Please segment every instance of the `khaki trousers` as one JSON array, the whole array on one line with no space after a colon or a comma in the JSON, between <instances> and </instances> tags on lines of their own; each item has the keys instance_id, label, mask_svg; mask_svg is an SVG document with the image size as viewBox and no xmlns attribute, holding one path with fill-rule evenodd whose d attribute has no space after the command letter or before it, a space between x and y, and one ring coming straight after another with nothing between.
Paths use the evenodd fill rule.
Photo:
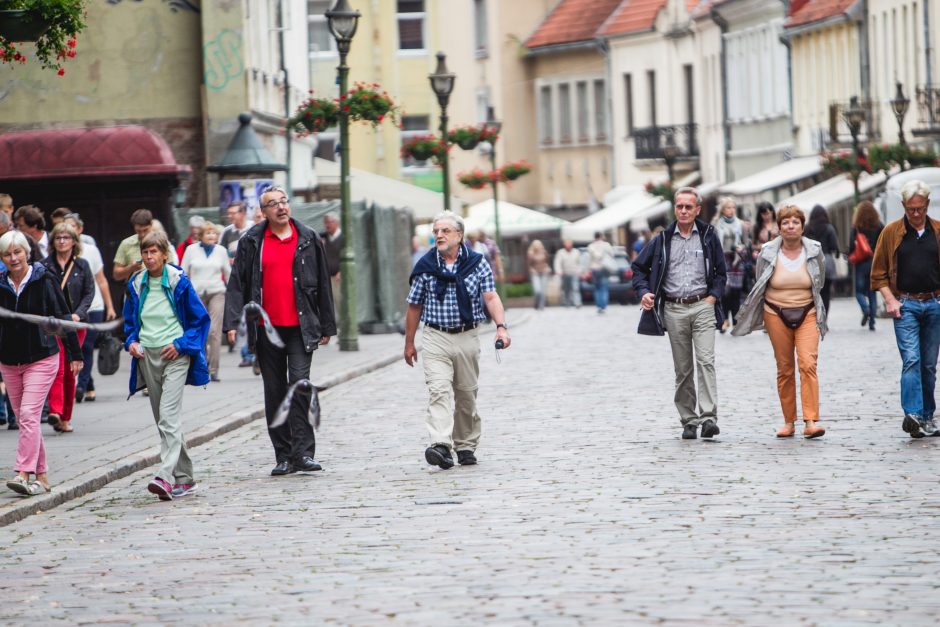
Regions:
<instances>
[{"instance_id":1,"label":"khaki trousers","mask_svg":"<svg viewBox=\"0 0 940 627\"><path fill-rule=\"evenodd\" d=\"M161 440L161 448L160 452L161 464L157 476L172 485L176 483L194 483L192 462L189 456L182 431L181 409L183 392L191 358L187 356L181 356L173 361L164 360L160 354L161 348L144 348L144 357L138 361L139 371L147 385L152 410Z\"/></svg>"},{"instance_id":2,"label":"khaki trousers","mask_svg":"<svg viewBox=\"0 0 940 627\"><path fill-rule=\"evenodd\" d=\"M338 273L335 275L331 276L331 286L334 304L335 314L335 319L339 322L342 299L340 274Z\"/></svg>"},{"instance_id":3,"label":"khaki trousers","mask_svg":"<svg viewBox=\"0 0 940 627\"><path fill-rule=\"evenodd\" d=\"M459 451L476 449L481 435L481 419L476 409L476 400L478 385L480 346L477 329L457 334L449 334L424 326L422 338L422 352L425 376L429 392L429 406L426 420L431 446L440 444Z\"/></svg>"},{"instance_id":4,"label":"khaki trousers","mask_svg":"<svg viewBox=\"0 0 940 627\"><path fill-rule=\"evenodd\" d=\"M777 385L780 402L785 421L789 423L795 422L797 418L796 395L796 370L798 366L800 378L800 391L803 419L807 421L815 421L819 419L819 396L817 372L819 333L817 326L815 310L808 314L798 329L791 329L785 325L778 315L764 311L764 324L772 344L777 366Z\"/></svg>"},{"instance_id":5,"label":"khaki trousers","mask_svg":"<svg viewBox=\"0 0 940 627\"><path fill-rule=\"evenodd\" d=\"M664 322L671 346L674 364L676 389L674 400L683 426L687 424L699 425L706 420L717 420L717 384L714 364L715 328L714 305L705 300L689 305L665 302ZM693 378L693 368L697 369L698 391Z\"/></svg>"},{"instance_id":6,"label":"khaki trousers","mask_svg":"<svg viewBox=\"0 0 940 627\"><path fill-rule=\"evenodd\" d=\"M207 357L208 367L210 375L218 375L220 352L222 333L222 321L224 312L225 298L225 292L221 292L214 294L204 294L200 296L200 300L206 308L210 316L210 329L207 341Z\"/></svg>"}]
</instances>

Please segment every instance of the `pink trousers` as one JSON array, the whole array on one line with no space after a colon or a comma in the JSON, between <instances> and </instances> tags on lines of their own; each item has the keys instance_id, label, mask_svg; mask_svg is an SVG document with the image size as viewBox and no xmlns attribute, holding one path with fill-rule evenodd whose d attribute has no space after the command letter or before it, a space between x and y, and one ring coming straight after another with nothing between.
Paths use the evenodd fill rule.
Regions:
<instances>
[{"instance_id":1,"label":"pink trousers","mask_svg":"<svg viewBox=\"0 0 940 627\"><path fill-rule=\"evenodd\" d=\"M19 426L19 435L16 459L14 471L41 474L47 471L46 458L40 423L43 406L59 367L59 358L57 354L26 365L12 366L0 364L0 371L7 389L7 393Z\"/></svg>"}]
</instances>

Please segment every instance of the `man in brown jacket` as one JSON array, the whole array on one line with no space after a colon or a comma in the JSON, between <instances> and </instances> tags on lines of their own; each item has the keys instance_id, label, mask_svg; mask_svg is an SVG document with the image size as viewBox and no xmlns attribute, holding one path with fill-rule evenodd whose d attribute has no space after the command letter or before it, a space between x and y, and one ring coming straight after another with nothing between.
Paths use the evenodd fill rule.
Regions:
<instances>
[{"instance_id":1,"label":"man in brown jacket","mask_svg":"<svg viewBox=\"0 0 940 627\"><path fill-rule=\"evenodd\" d=\"M930 189L923 181L913 180L902 186L901 193L905 216L887 225L878 239L871 268L871 287L884 297L888 314L893 317L897 344L902 358L901 403L904 414L902 429L913 438L940 436L940 432L934 422L936 370L940 345L940 221L927 217Z\"/></svg>"}]
</instances>

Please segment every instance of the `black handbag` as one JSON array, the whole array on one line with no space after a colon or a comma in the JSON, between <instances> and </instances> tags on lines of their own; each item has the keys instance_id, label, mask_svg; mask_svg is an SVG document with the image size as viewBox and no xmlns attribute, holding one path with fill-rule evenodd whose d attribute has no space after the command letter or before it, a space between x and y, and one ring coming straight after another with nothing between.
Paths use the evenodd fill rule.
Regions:
<instances>
[{"instance_id":1,"label":"black handbag","mask_svg":"<svg viewBox=\"0 0 940 627\"><path fill-rule=\"evenodd\" d=\"M99 333L97 344L99 349L97 366L98 372L102 375L113 375L119 369L120 363L120 354L123 347L121 341L117 338L109 333Z\"/></svg>"}]
</instances>

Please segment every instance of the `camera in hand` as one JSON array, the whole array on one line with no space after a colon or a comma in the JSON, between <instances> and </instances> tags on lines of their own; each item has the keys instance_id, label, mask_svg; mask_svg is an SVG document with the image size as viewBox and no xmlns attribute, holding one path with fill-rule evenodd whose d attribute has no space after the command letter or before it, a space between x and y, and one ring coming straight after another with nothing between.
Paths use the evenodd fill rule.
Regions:
<instances>
[{"instance_id":1,"label":"camera in hand","mask_svg":"<svg viewBox=\"0 0 940 627\"><path fill-rule=\"evenodd\" d=\"M495 349L500 350L505 348L505 344L503 340L501 339L497 339L495 343Z\"/></svg>"}]
</instances>

